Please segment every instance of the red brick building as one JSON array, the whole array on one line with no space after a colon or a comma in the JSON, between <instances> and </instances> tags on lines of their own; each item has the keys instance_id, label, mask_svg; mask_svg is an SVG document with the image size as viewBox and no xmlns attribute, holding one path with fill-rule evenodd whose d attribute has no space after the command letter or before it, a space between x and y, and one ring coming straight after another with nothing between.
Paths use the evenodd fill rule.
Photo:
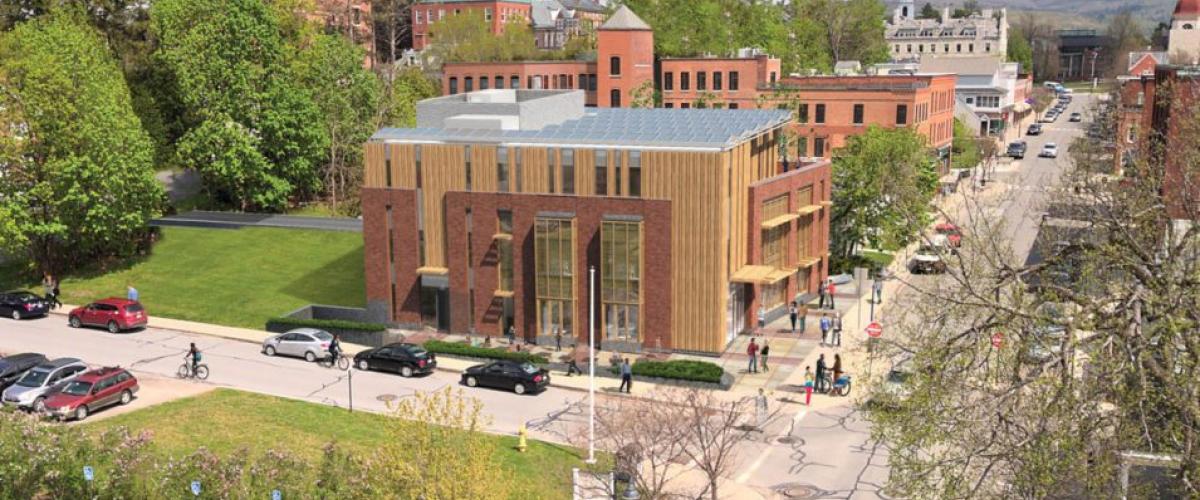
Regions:
<instances>
[{"instance_id":1,"label":"red brick building","mask_svg":"<svg viewBox=\"0 0 1200 500\"><path fill-rule=\"evenodd\" d=\"M597 338L603 348L630 351L645 349L721 352L735 336L753 329L760 306L771 319L785 315L789 300L808 300L828 271L830 162L809 162L790 172L780 169L779 138L791 115L784 110L652 109L587 108L580 90L516 90L505 88L442 97L418 102L416 129L380 129L365 147L365 181L362 194L368 310L386 322L423 325L449 332L499 336L509 331L532 342L552 342L559 333L567 344L587 340L589 318L595 321Z\"/></svg>"},{"instance_id":2,"label":"red brick building","mask_svg":"<svg viewBox=\"0 0 1200 500\"><path fill-rule=\"evenodd\" d=\"M506 0L502 1L476 0L422 0L411 8L412 16L411 24L413 47L417 51L425 49L430 40L430 27L436 22L448 16L471 10L481 11L485 22L489 23L493 34L502 34L506 23L512 22L529 23L531 19L531 0Z\"/></svg>"},{"instance_id":3,"label":"red brick building","mask_svg":"<svg viewBox=\"0 0 1200 500\"><path fill-rule=\"evenodd\" d=\"M771 92L781 75L781 60L759 53L748 53L744 57L732 58L660 58L659 85L662 97L662 106L668 108L686 108L694 106L739 109L757 108L760 95Z\"/></svg>"},{"instance_id":4,"label":"red brick building","mask_svg":"<svg viewBox=\"0 0 1200 500\"><path fill-rule=\"evenodd\" d=\"M365 50L364 67L370 67L372 62L375 49L374 30L372 14L372 2L365 0L317 0L314 5L314 10L304 13L308 19L322 24L327 31L339 33L345 36L353 43L357 44Z\"/></svg>"},{"instance_id":5,"label":"red brick building","mask_svg":"<svg viewBox=\"0 0 1200 500\"><path fill-rule=\"evenodd\" d=\"M1200 177L1195 172L1196 153L1200 147L1195 136L1200 131L1195 124L1200 117L1197 113L1197 107L1200 103L1200 67L1188 66L1158 65L1152 75L1122 79L1119 97L1116 145L1118 168L1129 168L1135 159L1145 165L1165 167L1161 190L1169 217L1180 220L1196 220L1200 197ZM1137 175L1136 171L1125 175Z\"/></svg>"}]
</instances>

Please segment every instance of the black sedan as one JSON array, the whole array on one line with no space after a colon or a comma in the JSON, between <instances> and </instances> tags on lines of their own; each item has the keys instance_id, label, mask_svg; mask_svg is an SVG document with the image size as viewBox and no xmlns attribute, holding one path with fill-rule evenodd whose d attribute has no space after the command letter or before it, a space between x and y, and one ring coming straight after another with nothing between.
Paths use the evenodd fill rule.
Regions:
<instances>
[{"instance_id":1,"label":"black sedan","mask_svg":"<svg viewBox=\"0 0 1200 500\"><path fill-rule=\"evenodd\" d=\"M543 390L550 384L550 377L548 371L538 368L529 362L503 361L495 361L490 363L473 366L466 369L462 375L462 382L470 387L484 386L511 390L518 394L535 393Z\"/></svg>"},{"instance_id":2,"label":"black sedan","mask_svg":"<svg viewBox=\"0 0 1200 500\"><path fill-rule=\"evenodd\" d=\"M436 357L419 345L408 343L395 343L359 352L354 359L354 365L362 370L374 370L398 373L404 377L410 377L416 374L429 374L437 367Z\"/></svg>"},{"instance_id":3,"label":"black sedan","mask_svg":"<svg viewBox=\"0 0 1200 500\"><path fill-rule=\"evenodd\" d=\"M49 304L44 298L28 291L11 291L0 294L0 315L2 315L17 320L34 317L39 317L47 315L49 311Z\"/></svg>"}]
</instances>

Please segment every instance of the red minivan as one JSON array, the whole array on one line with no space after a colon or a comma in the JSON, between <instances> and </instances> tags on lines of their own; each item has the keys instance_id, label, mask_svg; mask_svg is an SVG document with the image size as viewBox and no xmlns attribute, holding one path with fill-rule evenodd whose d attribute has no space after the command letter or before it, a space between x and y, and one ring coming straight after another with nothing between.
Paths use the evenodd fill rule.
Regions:
<instances>
[{"instance_id":1,"label":"red minivan","mask_svg":"<svg viewBox=\"0 0 1200 500\"><path fill-rule=\"evenodd\" d=\"M69 313L69 324L76 329L83 326L98 326L107 328L109 332L113 333L147 326L148 317L143 307L139 302L120 298L106 298L75 309Z\"/></svg>"},{"instance_id":2,"label":"red minivan","mask_svg":"<svg viewBox=\"0 0 1200 500\"><path fill-rule=\"evenodd\" d=\"M61 420L73 419L83 420L92 412L104 407L116 404L128 404L139 389L138 381L129 371L118 367L106 367L89 371L80 375L52 395L48 396L44 402L45 411L52 416Z\"/></svg>"}]
</instances>

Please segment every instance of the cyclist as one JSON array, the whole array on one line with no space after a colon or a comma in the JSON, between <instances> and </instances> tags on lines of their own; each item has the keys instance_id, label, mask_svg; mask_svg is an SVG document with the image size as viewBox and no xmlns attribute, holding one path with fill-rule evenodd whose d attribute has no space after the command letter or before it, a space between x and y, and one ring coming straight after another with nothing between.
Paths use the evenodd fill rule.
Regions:
<instances>
[{"instance_id":1,"label":"cyclist","mask_svg":"<svg viewBox=\"0 0 1200 500\"><path fill-rule=\"evenodd\" d=\"M188 352L188 358L190 359L192 376L195 376L199 364L202 356L199 350L194 343L191 343Z\"/></svg>"},{"instance_id":2,"label":"cyclist","mask_svg":"<svg viewBox=\"0 0 1200 500\"><path fill-rule=\"evenodd\" d=\"M330 354L330 361L331 365L336 365L341 351L340 346L339 335L334 335L329 345L328 350Z\"/></svg>"}]
</instances>

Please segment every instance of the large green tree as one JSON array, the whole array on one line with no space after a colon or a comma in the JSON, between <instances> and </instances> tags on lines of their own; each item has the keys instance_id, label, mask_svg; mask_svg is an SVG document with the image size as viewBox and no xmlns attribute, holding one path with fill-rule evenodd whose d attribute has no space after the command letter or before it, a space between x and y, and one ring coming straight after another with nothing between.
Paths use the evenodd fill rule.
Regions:
<instances>
[{"instance_id":1,"label":"large green tree","mask_svg":"<svg viewBox=\"0 0 1200 500\"><path fill-rule=\"evenodd\" d=\"M175 152L177 166L197 170L205 180L205 188L215 200L246 210L282 210L291 196L309 196L321 187L318 169L329 147L321 112L308 91L294 80L288 66L295 57L293 46L288 43L279 13L261 0L160 0L152 6L152 30L160 45L154 57L167 70L182 111L183 133ZM234 151L214 149L224 144L240 145ZM240 168L247 165L256 165L253 169Z\"/></svg>"},{"instance_id":2,"label":"large green tree","mask_svg":"<svg viewBox=\"0 0 1200 500\"><path fill-rule=\"evenodd\" d=\"M1033 50L1029 41L1019 29L1014 28L1009 30L1009 35L1007 45L1007 57L1009 61L1019 63L1019 71L1022 73L1032 73L1033 67Z\"/></svg>"},{"instance_id":3,"label":"large green tree","mask_svg":"<svg viewBox=\"0 0 1200 500\"><path fill-rule=\"evenodd\" d=\"M886 6L879 0L797 0L795 4L796 16L811 18L818 26L831 61L860 61L864 66L886 61L890 56L884 36L884 25L882 21L886 16Z\"/></svg>"},{"instance_id":4,"label":"large green tree","mask_svg":"<svg viewBox=\"0 0 1200 500\"><path fill-rule=\"evenodd\" d=\"M9 253L27 256L44 270L61 271L93 258L128 254L135 251L150 218L156 216L163 198L161 188L154 179L152 144L132 108L128 87L102 36L90 26L82 12L65 10L22 23L0 37L0 138L0 162L5 172L0 178L0 216L7 221L0 225L0 245Z\"/></svg>"},{"instance_id":5,"label":"large green tree","mask_svg":"<svg viewBox=\"0 0 1200 500\"><path fill-rule=\"evenodd\" d=\"M848 139L846 146L835 151L833 161L833 201L831 253L837 261L847 262L863 244L876 248L901 246L907 243L925 220L929 202L937 188L938 178L934 159L923 138L910 128L893 129L871 126L864 132Z\"/></svg>"},{"instance_id":6,"label":"large green tree","mask_svg":"<svg viewBox=\"0 0 1200 500\"><path fill-rule=\"evenodd\" d=\"M538 55L534 38L528 25L522 21L511 21L505 25L503 35L497 36L491 32L490 22L486 22L481 11L470 9L459 14L448 16L435 22L430 28L432 40L427 55L435 65L447 62L480 61L506 61L535 59Z\"/></svg>"}]
</instances>

